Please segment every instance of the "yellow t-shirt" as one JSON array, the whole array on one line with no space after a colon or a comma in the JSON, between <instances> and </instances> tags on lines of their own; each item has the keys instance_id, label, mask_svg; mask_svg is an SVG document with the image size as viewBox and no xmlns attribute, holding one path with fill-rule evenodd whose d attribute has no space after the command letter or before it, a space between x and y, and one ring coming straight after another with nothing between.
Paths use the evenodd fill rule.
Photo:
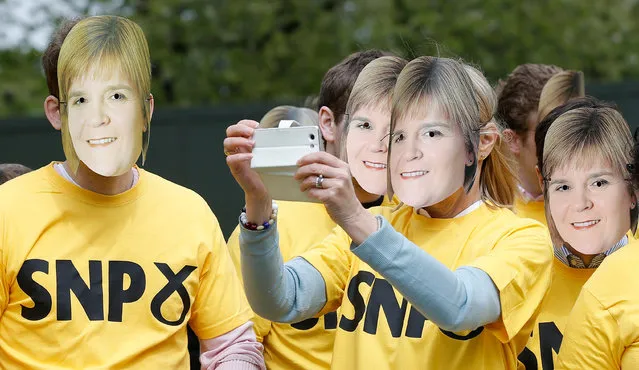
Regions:
<instances>
[{"instance_id":1,"label":"yellow t-shirt","mask_svg":"<svg viewBox=\"0 0 639 370\"><path fill-rule=\"evenodd\" d=\"M556 358L560 348L567 318L583 286L596 269L592 268L579 269L567 266L555 257L553 263L552 280L550 289L547 296L542 305L542 309L530 339L524 351L518 356L523 365L522 369L529 370L537 369L542 370L552 370L557 362Z\"/></svg>"},{"instance_id":2,"label":"yellow t-shirt","mask_svg":"<svg viewBox=\"0 0 639 370\"><path fill-rule=\"evenodd\" d=\"M515 200L515 211L518 216L526 218L530 218L536 220L540 222L544 225L547 225L544 206L544 201L534 201L536 200L527 201L523 200L520 196L517 196Z\"/></svg>"},{"instance_id":3,"label":"yellow t-shirt","mask_svg":"<svg viewBox=\"0 0 639 370\"><path fill-rule=\"evenodd\" d=\"M201 339L209 339L231 331L249 320L251 316L216 219L205 201L195 193L141 169L138 183L131 189L119 195L105 196L82 189L63 179L51 164L4 184L0 189L0 369L59 369L63 368L104 369L187 369L189 365L187 346L187 323Z\"/></svg>"},{"instance_id":4,"label":"yellow t-shirt","mask_svg":"<svg viewBox=\"0 0 639 370\"><path fill-rule=\"evenodd\" d=\"M639 294L636 289L639 285L639 241L631 240L629 244L606 258L584 286L568 318L556 369L579 370L592 369L602 370L611 369L639 369Z\"/></svg>"},{"instance_id":5,"label":"yellow t-shirt","mask_svg":"<svg viewBox=\"0 0 639 370\"><path fill-rule=\"evenodd\" d=\"M524 348L539 312L542 300L549 287L553 254L547 230L535 221L518 217L507 209L491 210L483 204L479 208L464 216L451 219L433 219L419 215L411 207L405 206L394 212L387 208L382 207L371 210L386 217L395 229L452 270L465 265L480 268L490 276L499 290L502 314L499 321L471 331L456 333L443 331L427 320L383 278L349 251L351 240L343 230L337 229L319 245L302 255L321 273L326 283L327 302L320 315L340 307L341 313L335 342L332 369L517 369L517 354Z\"/></svg>"},{"instance_id":6,"label":"yellow t-shirt","mask_svg":"<svg viewBox=\"0 0 639 370\"><path fill-rule=\"evenodd\" d=\"M317 318L311 318L295 324L275 323L255 315L253 319L258 340L262 341L264 346L264 356L267 367L272 370L299 369L312 370L329 369L333 351L333 346L338 320L338 313L334 311ZM278 218L277 225L279 236L279 246L285 262L303 253L329 235L336 225L329 216L323 204L300 202L278 201ZM240 270L239 225L229 238L227 244L238 274ZM388 200L385 196L382 206L396 206L395 202Z\"/></svg>"}]
</instances>

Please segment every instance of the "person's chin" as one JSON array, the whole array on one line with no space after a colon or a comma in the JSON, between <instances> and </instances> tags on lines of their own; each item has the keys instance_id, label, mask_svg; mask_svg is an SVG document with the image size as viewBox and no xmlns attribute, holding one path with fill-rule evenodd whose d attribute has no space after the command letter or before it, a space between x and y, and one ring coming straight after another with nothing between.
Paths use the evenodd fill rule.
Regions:
<instances>
[{"instance_id":1,"label":"person's chin","mask_svg":"<svg viewBox=\"0 0 639 370\"><path fill-rule=\"evenodd\" d=\"M571 245L574 249L580 253L587 255L597 255L603 252L612 247L612 245L607 247L602 244L604 243L599 242L595 242L594 244L592 240L585 241L583 239L581 242L577 241L575 243L571 243Z\"/></svg>"},{"instance_id":2,"label":"person's chin","mask_svg":"<svg viewBox=\"0 0 639 370\"><path fill-rule=\"evenodd\" d=\"M387 190L386 187L370 186L366 187L362 187L364 190L370 194L382 196L385 195Z\"/></svg>"},{"instance_id":3,"label":"person's chin","mask_svg":"<svg viewBox=\"0 0 639 370\"><path fill-rule=\"evenodd\" d=\"M103 177L115 177L120 176L126 173L130 168L126 168L123 164L119 164L111 163L106 164L96 164L91 170Z\"/></svg>"},{"instance_id":4,"label":"person's chin","mask_svg":"<svg viewBox=\"0 0 639 370\"><path fill-rule=\"evenodd\" d=\"M96 168L92 169L95 173L101 176L106 177L113 177L117 176L117 172L115 168L109 167L94 167Z\"/></svg>"},{"instance_id":5,"label":"person's chin","mask_svg":"<svg viewBox=\"0 0 639 370\"><path fill-rule=\"evenodd\" d=\"M371 194L382 195L386 193L386 188L385 184L386 180L385 177L374 176L370 176L360 181L357 179L358 183L362 189Z\"/></svg>"},{"instance_id":6,"label":"person's chin","mask_svg":"<svg viewBox=\"0 0 639 370\"><path fill-rule=\"evenodd\" d=\"M416 197L414 196L415 192L410 191L403 192L397 191L396 194L400 201L406 204L415 208L421 208L425 207L429 203L428 199Z\"/></svg>"}]
</instances>

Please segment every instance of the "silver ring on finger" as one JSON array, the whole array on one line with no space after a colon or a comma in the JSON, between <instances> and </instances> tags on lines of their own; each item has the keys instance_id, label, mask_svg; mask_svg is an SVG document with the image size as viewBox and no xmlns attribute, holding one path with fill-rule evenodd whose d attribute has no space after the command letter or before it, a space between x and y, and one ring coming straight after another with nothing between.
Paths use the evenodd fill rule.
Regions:
<instances>
[{"instance_id":1,"label":"silver ring on finger","mask_svg":"<svg viewBox=\"0 0 639 370\"><path fill-rule=\"evenodd\" d=\"M323 188L323 184L324 178L322 174L318 175L315 181L315 187L319 189L321 189Z\"/></svg>"}]
</instances>

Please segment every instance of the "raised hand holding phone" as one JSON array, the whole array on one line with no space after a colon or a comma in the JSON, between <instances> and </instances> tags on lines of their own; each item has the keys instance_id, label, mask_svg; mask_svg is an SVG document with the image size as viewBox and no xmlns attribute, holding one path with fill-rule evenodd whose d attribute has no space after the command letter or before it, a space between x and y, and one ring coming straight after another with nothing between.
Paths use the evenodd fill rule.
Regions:
<instances>
[{"instance_id":1,"label":"raised hand holding phone","mask_svg":"<svg viewBox=\"0 0 639 370\"><path fill-rule=\"evenodd\" d=\"M226 156L226 161L231 173L244 192L247 210L246 214L249 221L255 223L260 223L269 218L272 210L272 205L270 196L266 187L257 172L251 168L252 153L255 142L253 138L254 133L259 124L255 121L249 120L243 120L235 124L228 127L226 131L227 136L224 140L224 152Z\"/></svg>"}]
</instances>

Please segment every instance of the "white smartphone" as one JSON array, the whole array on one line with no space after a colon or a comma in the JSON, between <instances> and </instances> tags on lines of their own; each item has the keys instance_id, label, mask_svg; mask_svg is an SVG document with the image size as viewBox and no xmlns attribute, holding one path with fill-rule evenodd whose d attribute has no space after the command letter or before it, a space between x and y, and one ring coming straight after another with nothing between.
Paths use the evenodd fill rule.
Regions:
<instances>
[{"instance_id":1,"label":"white smartphone","mask_svg":"<svg viewBox=\"0 0 639 370\"><path fill-rule=\"evenodd\" d=\"M322 150L319 129L316 125L299 127L277 128L257 129L254 134L253 139L255 143L253 150L253 157L251 161L251 167L259 173L271 196L275 200L280 200L310 202L319 202L310 198L299 189L299 182L292 177L297 169L297 161L305 155Z\"/></svg>"}]
</instances>

